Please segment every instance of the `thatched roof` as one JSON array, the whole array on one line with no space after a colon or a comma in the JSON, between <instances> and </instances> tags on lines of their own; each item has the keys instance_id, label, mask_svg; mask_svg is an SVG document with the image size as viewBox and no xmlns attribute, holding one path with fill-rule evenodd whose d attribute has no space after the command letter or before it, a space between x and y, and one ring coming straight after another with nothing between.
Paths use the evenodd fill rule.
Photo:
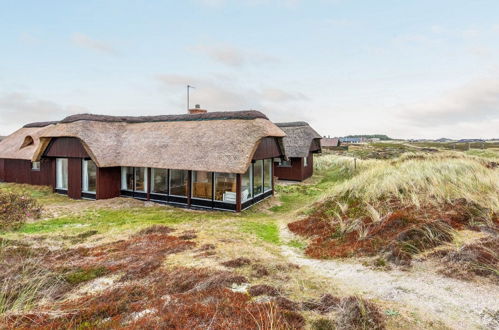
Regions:
<instances>
[{"instance_id":1,"label":"thatched roof","mask_svg":"<svg viewBox=\"0 0 499 330\"><path fill-rule=\"evenodd\" d=\"M30 127L26 126L18 130L12 134L4 138L0 143L0 158L9 159L14 159L31 160L35 152L39 145L40 141L39 137L44 131L54 125L49 123L43 126L40 124L37 126Z\"/></svg>"},{"instance_id":2,"label":"thatched roof","mask_svg":"<svg viewBox=\"0 0 499 330\"><path fill-rule=\"evenodd\" d=\"M332 147L338 147L341 143L339 138L325 138L321 139L321 146L325 148Z\"/></svg>"},{"instance_id":3,"label":"thatched roof","mask_svg":"<svg viewBox=\"0 0 499 330\"><path fill-rule=\"evenodd\" d=\"M303 157L307 157L309 153L312 143L314 139L321 139L321 137L308 123L304 122L291 122L287 123L275 123L280 128L286 133L286 137L283 138L283 142L286 155L287 158Z\"/></svg>"},{"instance_id":4,"label":"thatched roof","mask_svg":"<svg viewBox=\"0 0 499 330\"><path fill-rule=\"evenodd\" d=\"M86 114L71 116L44 130L40 144L33 156L33 160L38 160L43 154L51 139L57 137L74 137L80 139L84 148L99 167L127 166L209 171L233 173L244 173L249 165L260 140L266 137L285 137L284 132L268 120L266 116L257 111L240 111L238 112L215 112L203 114L144 117L121 117L90 115Z\"/></svg>"}]
</instances>

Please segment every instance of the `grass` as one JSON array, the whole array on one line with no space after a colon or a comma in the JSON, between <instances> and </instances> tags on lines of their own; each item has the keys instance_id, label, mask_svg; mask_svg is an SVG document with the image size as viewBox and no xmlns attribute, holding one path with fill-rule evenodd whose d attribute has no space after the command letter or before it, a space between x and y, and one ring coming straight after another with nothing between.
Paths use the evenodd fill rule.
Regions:
<instances>
[{"instance_id":1,"label":"grass","mask_svg":"<svg viewBox=\"0 0 499 330\"><path fill-rule=\"evenodd\" d=\"M277 245L281 243L279 235L279 230L277 224L274 222L263 222L247 221L243 221L240 225L243 232L252 234L256 236L262 240L269 243Z\"/></svg>"},{"instance_id":2,"label":"grass","mask_svg":"<svg viewBox=\"0 0 499 330\"><path fill-rule=\"evenodd\" d=\"M103 267L95 267L97 268L93 268L83 269L79 268L65 275L64 278L67 282L73 285L92 280L105 274L107 270Z\"/></svg>"},{"instance_id":3,"label":"grass","mask_svg":"<svg viewBox=\"0 0 499 330\"><path fill-rule=\"evenodd\" d=\"M110 231L115 232L132 228L134 229L156 224L163 224L167 225L178 224L189 221L193 221L205 219L211 219L222 214L209 214L193 212L167 207L159 206L157 207L138 208L113 210L107 209L89 210L80 215L72 215L24 224L18 231L19 233L30 234L49 233L66 234L79 233L90 230L96 230L102 233Z\"/></svg>"},{"instance_id":4,"label":"grass","mask_svg":"<svg viewBox=\"0 0 499 330\"><path fill-rule=\"evenodd\" d=\"M77 203L78 201L70 199L65 196L53 193L51 187L45 186L34 186L25 184L5 183L0 183L0 190L7 192L11 192L20 194L24 195L28 195L36 199L41 205L62 204Z\"/></svg>"}]
</instances>

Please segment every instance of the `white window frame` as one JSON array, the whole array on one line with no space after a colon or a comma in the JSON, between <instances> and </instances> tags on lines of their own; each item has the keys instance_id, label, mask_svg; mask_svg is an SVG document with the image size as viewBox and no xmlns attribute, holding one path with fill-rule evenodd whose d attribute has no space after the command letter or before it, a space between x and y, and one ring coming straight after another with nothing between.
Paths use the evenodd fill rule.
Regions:
<instances>
[{"instance_id":1,"label":"white window frame","mask_svg":"<svg viewBox=\"0 0 499 330\"><path fill-rule=\"evenodd\" d=\"M308 156L306 157L304 157L304 167L308 167Z\"/></svg>"},{"instance_id":2,"label":"white window frame","mask_svg":"<svg viewBox=\"0 0 499 330\"><path fill-rule=\"evenodd\" d=\"M69 168L68 159L66 158L56 158L56 189L59 190L63 190L67 191L68 189L68 182ZM61 171L63 168L64 162L65 160L66 168L66 180L64 180ZM61 180L63 180L63 182L61 184Z\"/></svg>"},{"instance_id":3,"label":"white window frame","mask_svg":"<svg viewBox=\"0 0 499 330\"><path fill-rule=\"evenodd\" d=\"M39 161L35 161L37 162L32 162L32 171L40 171L41 169L41 162Z\"/></svg>"},{"instance_id":4,"label":"white window frame","mask_svg":"<svg viewBox=\"0 0 499 330\"><path fill-rule=\"evenodd\" d=\"M143 193L147 193L148 191L148 168L136 167L134 167L134 192ZM137 190L137 186L136 173L137 169L144 169L144 190Z\"/></svg>"},{"instance_id":5,"label":"white window frame","mask_svg":"<svg viewBox=\"0 0 499 330\"><path fill-rule=\"evenodd\" d=\"M89 191L88 188L89 184L88 167L88 162L93 160L86 159L83 159L82 162L82 192L90 194L96 194L96 191Z\"/></svg>"},{"instance_id":6,"label":"white window frame","mask_svg":"<svg viewBox=\"0 0 499 330\"><path fill-rule=\"evenodd\" d=\"M127 181L127 177L126 177L128 169L131 168L133 172L133 175L135 175L134 168L132 167L122 166L121 169L121 190L124 191L128 191L133 192L133 188L135 187L132 187L132 189L128 189Z\"/></svg>"}]
</instances>

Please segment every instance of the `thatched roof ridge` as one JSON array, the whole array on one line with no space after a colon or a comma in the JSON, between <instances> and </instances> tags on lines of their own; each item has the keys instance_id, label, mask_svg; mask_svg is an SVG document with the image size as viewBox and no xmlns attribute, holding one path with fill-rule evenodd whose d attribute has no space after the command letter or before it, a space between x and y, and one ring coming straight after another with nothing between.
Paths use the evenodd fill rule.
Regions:
<instances>
[{"instance_id":1,"label":"thatched roof ridge","mask_svg":"<svg viewBox=\"0 0 499 330\"><path fill-rule=\"evenodd\" d=\"M58 123L58 121L48 121L46 122L36 122L27 124L22 127L27 128L39 128L46 127L50 125L53 125Z\"/></svg>"},{"instance_id":2,"label":"thatched roof ridge","mask_svg":"<svg viewBox=\"0 0 499 330\"><path fill-rule=\"evenodd\" d=\"M4 138L0 143L0 158L9 159L31 160L40 143L40 137L44 131L54 125L52 124L48 124L50 125L39 127L24 127Z\"/></svg>"},{"instance_id":3,"label":"thatched roof ridge","mask_svg":"<svg viewBox=\"0 0 499 330\"><path fill-rule=\"evenodd\" d=\"M116 122L129 123L167 122L182 121L194 121L217 120L232 120L239 119L241 120L268 119L263 113L253 110L248 110L246 111L237 111L215 112L211 112L195 114L164 115L150 116L114 116L90 114L78 114L69 116L63 119L60 123L72 123L78 121Z\"/></svg>"},{"instance_id":4,"label":"thatched roof ridge","mask_svg":"<svg viewBox=\"0 0 499 330\"><path fill-rule=\"evenodd\" d=\"M307 157L309 153L311 145L314 139L321 139L321 135L318 134L308 123L304 122L291 122L287 123L276 123L276 125L282 129L286 133L286 137L283 138L283 142L286 155L287 158L303 157Z\"/></svg>"},{"instance_id":5,"label":"thatched roof ridge","mask_svg":"<svg viewBox=\"0 0 499 330\"><path fill-rule=\"evenodd\" d=\"M112 116L109 121L102 117L74 117L68 122L62 121L44 131L40 144L33 156L33 160L39 160L52 138L61 137L71 137L78 138L90 156L99 167L129 166L140 167L149 167L233 173L244 173L249 165L259 142L266 137L284 137L285 133L268 119L260 118L264 115L256 111L249 112L234 112L223 115L203 116L197 120L191 118L199 115L181 115L173 120L164 120L139 122ZM187 117L186 121L178 119ZM243 115L244 119L236 117Z\"/></svg>"}]
</instances>

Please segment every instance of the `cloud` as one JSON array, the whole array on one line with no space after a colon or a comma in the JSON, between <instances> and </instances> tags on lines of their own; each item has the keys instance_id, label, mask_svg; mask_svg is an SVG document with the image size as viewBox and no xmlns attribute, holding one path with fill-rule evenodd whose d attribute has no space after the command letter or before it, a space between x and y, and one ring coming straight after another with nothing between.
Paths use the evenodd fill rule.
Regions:
<instances>
[{"instance_id":1,"label":"cloud","mask_svg":"<svg viewBox=\"0 0 499 330\"><path fill-rule=\"evenodd\" d=\"M89 112L85 108L73 105L64 106L52 101L46 100L38 99L25 93L6 93L0 95L0 112L2 115L0 118L0 128L4 134L14 130L28 123L32 122L58 120L62 119L67 116L73 114L85 112Z\"/></svg>"},{"instance_id":2,"label":"cloud","mask_svg":"<svg viewBox=\"0 0 499 330\"><path fill-rule=\"evenodd\" d=\"M107 43L93 39L88 36L84 34L78 33L74 33L71 39L74 44L80 47L88 49L109 55L118 55L118 51L114 47Z\"/></svg>"},{"instance_id":3,"label":"cloud","mask_svg":"<svg viewBox=\"0 0 499 330\"><path fill-rule=\"evenodd\" d=\"M310 100L306 95L300 92L289 92L281 89L275 88L264 88L261 93L263 99L267 101L274 102L279 102L302 101Z\"/></svg>"},{"instance_id":4,"label":"cloud","mask_svg":"<svg viewBox=\"0 0 499 330\"><path fill-rule=\"evenodd\" d=\"M445 126L454 124L485 123L494 120L499 120L499 80L484 79L476 81L448 93L436 99L426 102L422 102L402 107L402 112L401 117L412 124L420 126Z\"/></svg>"},{"instance_id":5,"label":"cloud","mask_svg":"<svg viewBox=\"0 0 499 330\"><path fill-rule=\"evenodd\" d=\"M248 65L263 65L274 64L280 61L275 57L257 52L239 49L229 45L223 44L219 44L217 45L201 45L193 47L192 50L194 51L203 53L214 61L230 67L242 67Z\"/></svg>"}]
</instances>

